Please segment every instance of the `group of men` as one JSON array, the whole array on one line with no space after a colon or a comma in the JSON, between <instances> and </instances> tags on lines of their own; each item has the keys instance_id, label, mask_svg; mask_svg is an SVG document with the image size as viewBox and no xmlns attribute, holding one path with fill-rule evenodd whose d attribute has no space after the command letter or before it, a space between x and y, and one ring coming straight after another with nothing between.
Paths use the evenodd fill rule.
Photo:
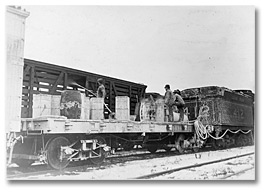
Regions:
<instances>
[{"instance_id":1,"label":"group of men","mask_svg":"<svg viewBox=\"0 0 270 195\"><path fill-rule=\"evenodd\" d=\"M175 90L172 92L171 88L170 90L170 85L166 84L168 85L165 85L165 91L166 89L165 96L165 112L169 122L173 122L174 121L173 116L173 110L174 106L176 106L178 111L180 115L179 117L179 121L183 121L184 119L184 109L185 103L180 94L180 90Z\"/></svg>"},{"instance_id":2,"label":"group of men","mask_svg":"<svg viewBox=\"0 0 270 195\"><path fill-rule=\"evenodd\" d=\"M170 85L166 84L165 87L166 92L165 93L165 112L169 122L173 122L173 115L174 107L176 107L179 114L180 114L179 121L183 121L184 117L184 109L185 103L180 94L180 90L175 90L172 92L171 88L170 90ZM106 92L104 84L104 80L100 78L100 79L97 80L97 82L99 86L97 90L97 97L102 98L104 99L106 95Z\"/></svg>"}]
</instances>

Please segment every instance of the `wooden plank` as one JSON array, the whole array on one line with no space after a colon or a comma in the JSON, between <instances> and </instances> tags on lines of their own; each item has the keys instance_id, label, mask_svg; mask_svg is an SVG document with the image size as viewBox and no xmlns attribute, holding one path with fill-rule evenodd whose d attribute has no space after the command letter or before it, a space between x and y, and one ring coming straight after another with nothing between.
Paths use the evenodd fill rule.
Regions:
<instances>
[{"instance_id":1,"label":"wooden plank","mask_svg":"<svg viewBox=\"0 0 270 195\"><path fill-rule=\"evenodd\" d=\"M23 118L27 118L29 114L28 113L28 108L26 107L22 107L21 110L21 117Z\"/></svg>"},{"instance_id":2,"label":"wooden plank","mask_svg":"<svg viewBox=\"0 0 270 195\"><path fill-rule=\"evenodd\" d=\"M64 79L63 83L64 87L64 90L66 90L68 85L68 73L66 72L64 72Z\"/></svg>"},{"instance_id":3,"label":"wooden plank","mask_svg":"<svg viewBox=\"0 0 270 195\"><path fill-rule=\"evenodd\" d=\"M64 72L61 72L61 73L53 85L50 91L51 93L55 92L57 86L62 78L63 78Z\"/></svg>"},{"instance_id":4,"label":"wooden plank","mask_svg":"<svg viewBox=\"0 0 270 195\"><path fill-rule=\"evenodd\" d=\"M112 83L112 86L115 96L118 96L118 94L115 87L114 83Z\"/></svg>"},{"instance_id":5,"label":"wooden plank","mask_svg":"<svg viewBox=\"0 0 270 195\"><path fill-rule=\"evenodd\" d=\"M85 86L88 90L90 86L89 87L89 82L91 78L88 76L86 77ZM90 95L89 91L86 90L85 94L87 95L85 96L89 96Z\"/></svg>"},{"instance_id":6,"label":"wooden plank","mask_svg":"<svg viewBox=\"0 0 270 195\"><path fill-rule=\"evenodd\" d=\"M31 66L25 66L23 75L23 79L26 75L27 74L29 74L29 70L31 69Z\"/></svg>"},{"instance_id":7,"label":"wooden plank","mask_svg":"<svg viewBox=\"0 0 270 195\"><path fill-rule=\"evenodd\" d=\"M25 101L22 101L22 105L25 106L29 106L29 102Z\"/></svg>"},{"instance_id":8,"label":"wooden plank","mask_svg":"<svg viewBox=\"0 0 270 195\"><path fill-rule=\"evenodd\" d=\"M58 75L64 70L60 70L56 67L52 68L48 68L45 66L39 66L35 65L36 70L39 72L45 72L52 75Z\"/></svg>"},{"instance_id":9,"label":"wooden plank","mask_svg":"<svg viewBox=\"0 0 270 195\"><path fill-rule=\"evenodd\" d=\"M32 93L33 94L50 94L50 92L42 91L33 90Z\"/></svg>"},{"instance_id":10,"label":"wooden plank","mask_svg":"<svg viewBox=\"0 0 270 195\"><path fill-rule=\"evenodd\" d=\"M128 81L123 80L110 77L102 75L100 75L93 73L83 71L65 67L63 66L56 65L43 62L36 61L28 59L24 59L25 63L25 64L37 66L35 67L43 67L43 69L53 70L57 70L61 72L61 71L65 71L71 74L75 74L83 76L89 76L97 78L103 78L107 81L117 82L121 82L121 84L125 84L140 87L146 87L145 85Z\"/></svg>"},{"instance_id":11,"label":"wooden plank","mask_svg":"<svg viewBox=\"0 0 270 195\"><path fill-rule=\"evenodd\" d=\"M112 88L112 84L113 83L109 82L109 94L108 92L109 98L109 108L112 109L113 97L112 90L113 86Z\"/></svg>"},{"instance_id":12,"label":"wooden plank","mask_svg":"<svg viewBox=\"0 0 270 195\"><path fill-rule=\"evenodd\" d=\"M28 89L23 88L22 91L23 94L28 94L30 90Z\"/></svg>"},{"instance_id":13,"label":"wooden plank","mask_svg":"<svg viewBox=\"0 0 270 195\"><path fill-rule=\"evenodd\" d=\"M27 101L29 100L29 97L27 96L22 96L22 100Z\"/></svg>"},{"instance_id":14,"label":"wooden plank","mask_svg":"<svg viewBox=\"0 0 270 195\"><path fill-rule=\"evenodd\" d=\"M46 78L56 80L58 77L60 73L58 74L51 74L47 72L38 72L37 70L36 75L37 77L42 78Z\"/></svg>"},{"instance_id":15,"label":"wooden plank","mask_svg":"<svg viewBox=\"0 0 270 195\"><path fill-rule=\"evenodd\" d=\"M132 88L133 87L129 86L129 96L131 99Z\"/></svg>"},{"instance_id":16,"label":"wooden plank","mask_svg":"<svg viewBox=\"0 0 270 195\"><path fill-rule=\"evenodd\" d=\"M51 84L53 85L56 79L52 80L54 79L40 78L39 77L39 82L41 82ZM61 81L57 84L59 85L63 85L63 81L59 80Z\"/></svg>"}]
</instances>

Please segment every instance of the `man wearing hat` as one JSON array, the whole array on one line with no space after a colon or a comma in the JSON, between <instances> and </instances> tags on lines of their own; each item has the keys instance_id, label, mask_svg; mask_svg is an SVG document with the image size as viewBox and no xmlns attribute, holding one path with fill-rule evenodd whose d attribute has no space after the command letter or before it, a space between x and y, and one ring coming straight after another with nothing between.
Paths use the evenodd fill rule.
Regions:
<instances>
[{"instance_id":1,"label":"man wearing hat","mask_svg":"<svg viewBox=\"0 0 270 195\"><path fill-rule=\"evenodd\" d=\"M184 119L184 109L185 103L180 94L180 90L178 88L176 91L175 89L173 93L174 95L174 105L178 107L177 108L180 114L179 121L183 121Z\"/></svg>"},{"instance_id":2,"label":"man wearing hat","mask_svg":"<svg viewBox=\"0 0 270 195\"><path fill-rule=\"evenodd\" d=\"M164 87L166 91L165 94L165 100L166 112L165 112L166 114L164 115L168 116L168 120L169 122L173 122L173 109L174 99L174 95L172 91L170 89L170 85L166 84L168 85L164 85L166 86Z\"/></svg>"},{"instance_id":3,"label":"man wearing hat","mask_svg":"<svg viewBox=\"0 0 270 195\"><path fill-rule=\"evenodd\" d=\"M97 81L97 82L99 86L97 90L97 97L99 98L103 98L104 99L106 95L106 92L103 79L101 78L100 77Z\"/></svg>"}]
</instances>

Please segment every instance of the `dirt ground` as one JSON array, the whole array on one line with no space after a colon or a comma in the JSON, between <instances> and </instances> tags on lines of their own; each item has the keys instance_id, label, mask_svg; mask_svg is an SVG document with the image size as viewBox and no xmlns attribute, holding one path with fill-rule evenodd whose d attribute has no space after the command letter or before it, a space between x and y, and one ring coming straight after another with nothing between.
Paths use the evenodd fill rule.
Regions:
<instances>
[{"instance_id":1,"label":"dirt ground","mask_svg":"<svg viewBox=\"0 0 270 195\"><path fill-rule=\"evenodd\" d=\"M255 151L255 146L247 146L249 147L226 149L227 150L202 152L197 154L192 153L166 157L140 160L129 161L110 165L102 166L98 169L97 168L89 167L84 170L63 171L56 174L47 173L47 174L35 176L30 176L22 178L17 178L20 180L128 180L132 180L133 178L148 174L176 168L189 165L206 162L212 160L216 160L246 153ZM154 178L160 180L215 180L219 179L234 180L255 180L255 155L252 155L232 160L196 168L181 171L170 174L164 175ZM226 178L225 177L245 169L250 169L251 167L252 169L238 175Z\"/></svg>"}]
</instances>

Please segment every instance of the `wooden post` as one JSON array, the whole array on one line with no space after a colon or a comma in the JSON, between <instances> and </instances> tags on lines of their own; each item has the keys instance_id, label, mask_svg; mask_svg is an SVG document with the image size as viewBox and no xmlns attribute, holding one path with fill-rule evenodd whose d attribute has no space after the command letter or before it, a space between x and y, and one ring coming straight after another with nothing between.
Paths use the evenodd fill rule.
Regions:
<instances>
[{"instance_id":1,"label":"wooden post","mask_svg":"<svg viewBox=\"0 0 270 195\"><path fill-rule=\"evenodd\" d=\"M32 117L33 109L32 111L33 105L33 95L34 79L34 67L32 67L31 70L30 75L29 90L29 117Z\"/></svg>"},{"instance_id":2,"label":"wooden post","mask_svg":"<svg viewBox=\"0 0 270 195\"><path fill-rule=\"evenodd\" d=\"M6 94L5 92L7 106L5 110L6 123L6 132L14 131L19 132L21 125L21 111L22 97L23 79L24 57L24 51L25 35L24 37L25 29L25 19L29 16L29 12L27 12L19 7L11 6L7 6L6 9L6 55Z\"/></svg>"},{"instance_id":3,"label":"wooden post","mask_svg":"<svg viewBox=\"0 0 270 195\"><path fill-rule=\"evenodd\" d=\"M64 72L64 85L63 83L64 86L63 87L65 91L67 89L68 81L68 76L67 72Z\"/></svg>"},{"instance_id":4,"label":"wooden post","mask_svg":"<svg viewBox=\"0 0 270 195\"><path fill-rule=\"evenodd\" d=\"M57 79L51 88L50 94L54 94L56 91L57 86L61 79L63 78L64 72L61 72Z\"/></svg>"},{"instance_id":5,"label":"wooden post","mask_svg":"<svg viewBox=\"0 0 270 195\"><path fill-rule=\"evenodd\" d=\"M86 76L85 88L88 89L89 89L89 83L90 77L88 76ZM86 90L85 89L85 93L87 97L89 96L89 92Z\"/></svg>"},{"instance_id":6,"label":"wooden post","mask_svg":"<svg viewBox=\"0 0 270 195\"><path fill-rule=\"evenodd\" d=\"M109 81L109 108L112 109L112 104L113 100L112 97L113 99L112 88L112 81Z\"/></svg>"}]
</instances>

